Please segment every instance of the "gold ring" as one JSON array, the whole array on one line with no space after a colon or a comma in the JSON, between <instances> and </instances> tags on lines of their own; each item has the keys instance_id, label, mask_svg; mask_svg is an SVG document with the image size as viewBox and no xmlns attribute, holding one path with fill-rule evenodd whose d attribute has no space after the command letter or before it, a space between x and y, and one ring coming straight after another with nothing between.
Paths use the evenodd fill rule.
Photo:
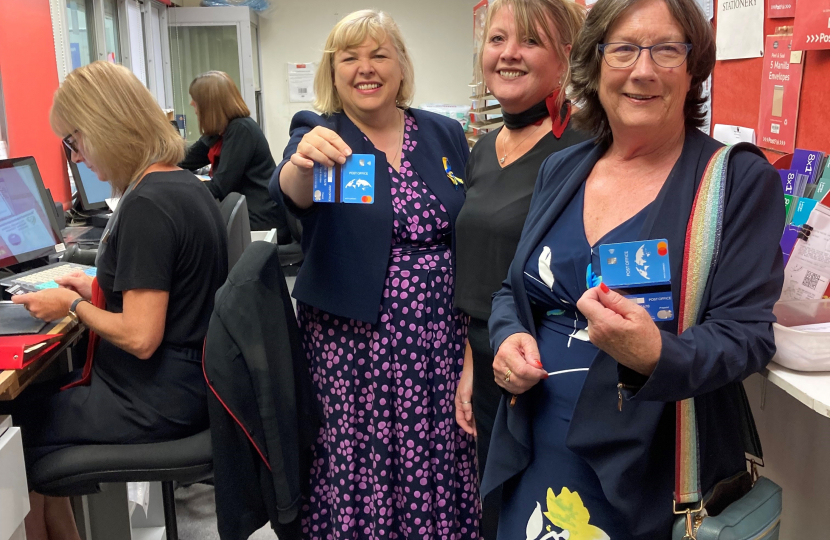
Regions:
<instances>
[{"instance_id":1,"label":"gold ring","mask_svg":"<svg viewBox=\"0 0 830 540\"><path fill-rule=\"evenodd\" d=\"M471 401L462 401L461 404L471 404Z\"/></svg>"},{"instance_id":2,"label":"gold ring","mask_svg":"<svg viewBox=\"0 0 830 540\"><path fill-rule=\"evenodd\" d=\"M504 382L508 382L510 381L510 377L512 373L512 371L509 367L504 378Z\"/></svg>"}]
</instances>

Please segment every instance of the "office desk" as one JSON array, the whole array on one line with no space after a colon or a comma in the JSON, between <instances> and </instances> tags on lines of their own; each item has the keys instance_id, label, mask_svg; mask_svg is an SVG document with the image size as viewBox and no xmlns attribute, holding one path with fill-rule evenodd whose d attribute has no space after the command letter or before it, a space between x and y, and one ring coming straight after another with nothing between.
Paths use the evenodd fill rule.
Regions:
<instances>
[{"instance_id":1,"label":"office desk","mask_svg":"<svg viewBox=\"0 0 830 540\"><path fill-rule=\"evenodd\" d=\"M52 328L48 330L47 334L65 334L56 347L32 361L22 369L16 370L0 370L0 401L7 401L15 398L30 384L70 346L74 344L82 335L86 327L75 322L70 317L66 317L62 320L51 324Z\"/></svg>"}]
</instances>

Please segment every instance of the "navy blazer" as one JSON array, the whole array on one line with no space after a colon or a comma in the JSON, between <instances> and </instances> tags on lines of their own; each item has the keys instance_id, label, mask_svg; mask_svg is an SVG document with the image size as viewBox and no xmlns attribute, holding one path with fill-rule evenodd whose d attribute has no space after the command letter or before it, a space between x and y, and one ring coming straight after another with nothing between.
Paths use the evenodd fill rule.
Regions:
<instances>
[{"instance_id":1,"label":"navy blazer","mask_svg":"<svg viewBox=\"0 0 830 540\"><path fill-rule=\"evenodd\" d=\"M377 150L354 123L342 112L324 117L310 111L301 111L293 117L290 128L290 140L269 185L271 196L299 218L303 226L302 246L305 258L296 280L293 296L298 300L333 314L374 324L378 320L382 294L392 247L393 217L390 174L385 154ZM314 203L309 209L300 209L280 190L279 175L304 135L318 125L336 131L355 154L372 154L376 155L375 202L369 205L328 203ZM463 175L469 154L469 148L462 128L456 120L418 109L408 109L415 119L418 129L416 149L408 156L413 168L426 183L447 211L453 230L453 254L455 222L465 198L464 190L454 185L445 172L441 158L446 157L455 175Z\"/></svg>"},{"instance_id":2,"label":"navy blazer","mask_svg":"<svg viewBox=\"0 0 830 540\"><path fill-rule=\"evenodd\" d=\"M784 224L783 191L778 174L760 152L736 151L731 156L727 177L721 253L705 291L698 324L677 337L677 320L656 323L662 333L662 353L654 372L647 378L621 365L600 350L588 371L566 438L566 446L588 462L598 476L607 499L625 519L633 538L645 540L670 539L674 481L675 401L695 397L699 435L701 486L704 492L723 479L745 468L742 437L743 379L762 369L775 353L772 308L783 286L783 265L779 243ZM489 326L493 351L510 335L519 332L537 335L522 273L530 255L608 148L590 141L553 154L542 166L521 240L504 286L494 297ZM666 238L670 247L674 311L678 313L686 229L696 191L710 158L721 144L696 129L688 129L681 155L649 211L638 239ZM481 493L485 494L521 472L531 462L532 437L529 415L536 389L531 389L510 408L503 397L499 406ZM623 393L622 411L618 410L618 382L634 389Z\"/></svg>"}]
</instances>

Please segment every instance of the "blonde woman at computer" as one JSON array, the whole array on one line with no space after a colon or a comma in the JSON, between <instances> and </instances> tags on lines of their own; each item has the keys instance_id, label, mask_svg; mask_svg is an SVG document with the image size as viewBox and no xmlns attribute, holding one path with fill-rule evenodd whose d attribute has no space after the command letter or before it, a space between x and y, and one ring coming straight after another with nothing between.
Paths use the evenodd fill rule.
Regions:
<instances>
[{"instance_id":1,"label":"blonde woman at computer","mask_svg":"<svg viewBox=\"0 0 830 540\"><path fill-rule=\"evenodd\" d=\"M14 302L24 304L34 316L49 321L73 315L100 337L89 381L59 391L62 381L31 388L8 406L15 422L22 426L28 467L52 450L71 444L144 443L186 437L207 428L206 392L201 370L201 351L215 292L227 277L226 229L212 195L193 174L177 167L184 154L184 144L146 88L126 67L97 61L71 72L55 95L50 124L71 151L72 161L85 163L100 179L110 182L121 200L102 238L97 259L97 282L80 274L59 280L60 288L14 297ZM68 499L48 498L32 494L32 511L26 520L28 539L78 539ZM99 286L107 307L97 307L90 302ZM80 373L71 374L76 383Z\"/></svg>"}]
</instances>

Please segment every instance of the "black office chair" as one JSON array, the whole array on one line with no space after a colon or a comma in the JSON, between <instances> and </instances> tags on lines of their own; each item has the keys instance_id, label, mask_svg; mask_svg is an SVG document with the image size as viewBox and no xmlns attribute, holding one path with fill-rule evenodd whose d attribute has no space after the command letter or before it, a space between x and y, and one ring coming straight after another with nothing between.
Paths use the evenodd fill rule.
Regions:
<instances>
[{"instance_id":1,"label":"black office chair","mask_svg":"<svg viewBox=\"0 0 830 540\"><path fill-rule=\"evenodd\" d=\"M47 496L73 496L88 495L100 492L102 484L133 482L161 482L166 535L167 540L178 540L174 492L174 483L193 483L211 478L213 470L211 438L209 429L187 438L174 441L144 444L91 445L75 446L51 453L37 461L30 469L29 483L34 490Z\"/></svg>"},{"instance_id":2,"label":"black office chair","mask_svg":"<svg viewBox=\"0 0 830 540\"><path fill-rule=\"evenodd\" d=\"M219 205L220 211L226 224L228 236L228 271L230 271L239 259L247 246L251 243L251 232L246 197L236 192L231 192Z\"/></svg>"},{"instance_id":3,"label":"black office chair","mask_svg":"<svg viewBox=\"0 0 830 540\"><path fill-rule=\"evenodd\" d=\"M288 228L291 234L292 239L291 243L278 246L278 257L285 276L296 276L300 265L304 259L304 256L301 245L302 235L302 224L291 214L286 212Z\"/></svg>"}]
</instances>

